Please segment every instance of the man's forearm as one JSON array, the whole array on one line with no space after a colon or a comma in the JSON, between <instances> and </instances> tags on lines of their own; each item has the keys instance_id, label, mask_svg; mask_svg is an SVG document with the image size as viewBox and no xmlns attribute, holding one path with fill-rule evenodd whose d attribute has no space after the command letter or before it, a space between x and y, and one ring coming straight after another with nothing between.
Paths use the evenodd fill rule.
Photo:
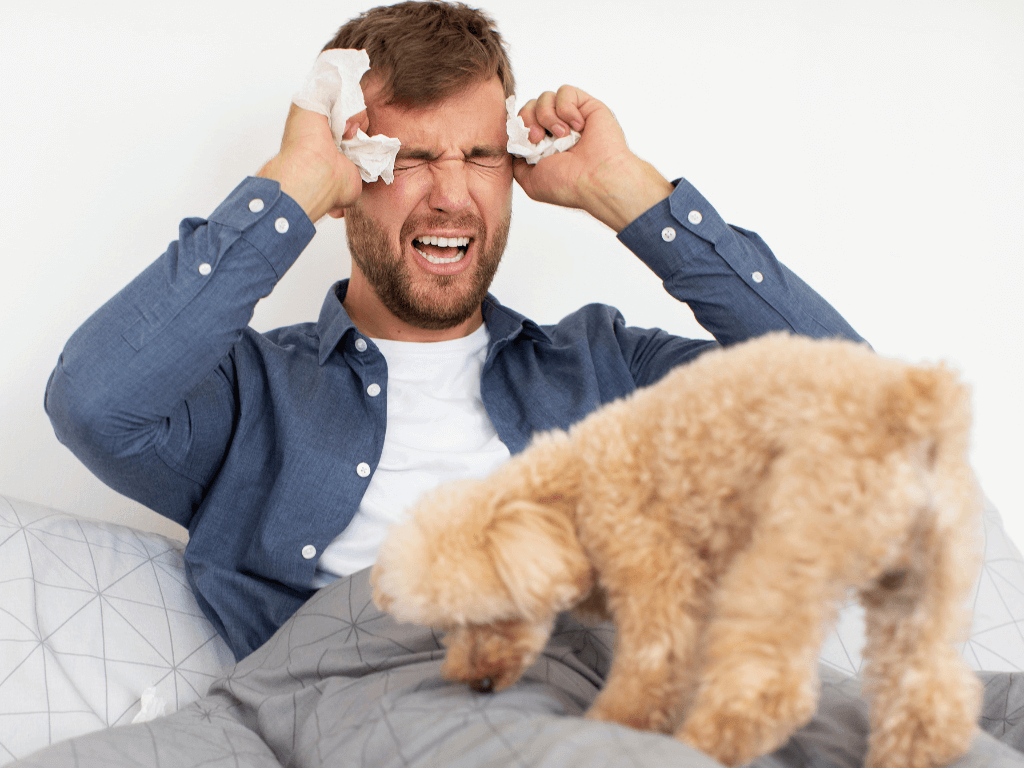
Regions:
<instances>
[{"instance_id":1,"label":"man's forearm","mask_svg":"<svg viewBox=\"0 0 1024 768\"><path fill-rule=\"evenodd\" d=\"M96 457L140 449L181 404L188 393L217 367L250 319L255 303L269 292L313 236L314 228L293 200L281 194L276 182L251 178L238 187L208 220L188 219L181 223L178 240L158 259L84 323L67 344L47 387L46 408L59 438L90 465L102 460Z\"/></svg>"},{"instance_id":2,"label":"man's forearm","mask_svg":"<svg viewBox=\"0 0 1024 768\"><path fill-rule=\"evenodd\" d=\"M863 340L837 311L797 276L777 260L763 240L757 234L727 225L706 199L685 180L680 180L671 196L643 213L619 233L619 238L659 276L670 294L689 305L699 323L721 343L729 344L775 330L782 330L815 337L841 337Z\"/></svg>"}]
</instances>

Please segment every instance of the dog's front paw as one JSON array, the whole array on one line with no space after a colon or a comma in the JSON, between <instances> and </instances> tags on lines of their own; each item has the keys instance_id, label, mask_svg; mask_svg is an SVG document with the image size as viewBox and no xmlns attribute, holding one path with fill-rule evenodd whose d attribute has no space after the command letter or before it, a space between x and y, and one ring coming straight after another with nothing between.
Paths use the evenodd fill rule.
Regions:
<instances>
[{"instance_id":1,"label":"dog's front paw","mask_svg":"<svg viewBox=\"0 0 1024 768\"><path fill-rule=\"evenodd\" d=\"M545 643L550 632L550 624L540 628L521 621L508 621L487 625L460 626L443 639L449 650L440 671L445 678L465 682L478 691L484 692L499 691L511 686L520 679L525 669L535 661Z\"/></svg>"},{"instance_id":2,"label":"dog's front paw","mask_svg":"<svg viewBox=\"0 0 1024 768\"><path fill-rule=\"evenodd\" d=\"M801 685L787 688L777 687L757 691L736 689L723 699L712 701L715 697L705 690L690 711L676 737L685 743L708 754L727 766L744 765L784 744L792 733L811 718L816 708L816 696Z\"/></svg>"},{"instance_id":3,"label":"dog's front paw","mask_svg":"<svg viewBox=\"0 0 1024 768\"><path fill-rule=\"evenodd\" d=\"M676 736L679 740L712 757L729 768L745 765L780 746L789 735L788 730L780 733L776 723L765 722L764 718L748 712L719 712L707 717L689 718Z\"/></svg>"}]
</instances>

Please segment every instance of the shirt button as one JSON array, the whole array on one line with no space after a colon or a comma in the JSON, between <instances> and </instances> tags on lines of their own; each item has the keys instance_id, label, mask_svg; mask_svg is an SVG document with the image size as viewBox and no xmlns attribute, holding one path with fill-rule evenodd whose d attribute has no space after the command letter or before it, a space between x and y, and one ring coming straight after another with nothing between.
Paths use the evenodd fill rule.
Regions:
<instances>
[{"instance_id":1,"label":"shirt button","mask_svg":"<svg viewBox=\"0 0 1024 768\"><path fill-rule=\"evenodd\" d=\"M364 478L370 476L370 467L367 463L363 462L357 465L356 471L359 476Z\"/></svg>"},{"instance_id":2,"label":"shirt button","mask_svg":"<svg viewBox=\"0 0 1024 768\"><path fill-rule=\"evenodd\" d=\"M702 215L699 211L693 210L688 215L688 221L692 224L696 225L701 223L702 219Z\"/></svg>"},{"instance_id":3,"label":"shirt button","mask_svg":"<svg viewBox=\"0 0 1024 768\"><path fill-rule=\"evenodd\" d=\"M354 344L357 351L361 352L366 351L367 347L367 342L361 338L357 338Z\"/></svg>"},{"instance_id":4,"label":"shirt button","mask_svg":"<svg viewBox=\"0 0 1024 768\"><path fill-rule=\"evenodd\" d=\"M256 198L251 200L248 206L249 210L254 213L258 213L264 209L264 203L260 198Z\"/></svg>"},{"instance_id":5,"label":"shirt button","mask_svg":"<svg viewBox=\"0 0 1024 768\"><path fill-rule=\"evenodd\" d=\"M371 397L375 397L379 395L381 390L380 384L375 383L371 383L367 388L367 392Z\"/></svg>"},{"instance_id":6,"label":"shirt button","mask_svg":"<svg viewBox=\"0 0 1024 768\"><path fill-rule=\"evenodd\" d=\"M759 271L754 271L751 276L755 283L760 283L764 280L763 274Z\"/></svg>"},{"instance_id":7,"label":"shirt button","mask_svg":"<svg viewBox=\"0 0 1024 768\"><path fill-rule=\"evenodd\" d=\"M316 555L317 551L314 545L306 545L302 548L301 553L303 558L308 560L313 559Z\"/></svg>"},{"instance_id":8,"label":"shirt button","mask_svg":"<svg viewBox=\"0 0 1024 768\"><path fill-rule=\"evenodd\" d=\"M203 263L199 265L198 270L201 275L206 276L210 274L212 270L211 264L207 263Z\"/></svg>"},{"instance_id":9,"label":"shirt button","mask_svg":"<svg viewBox=\"0 0 1024 768\"><path fill-rule=\"evenodd\" d=\"M276 231L282 234L286 233L289 228L289 224L286 218L280 217L275 222L275 227Z\"/></svg>"},{"instance_id":10,"label":"shirt button","mask_svg":"<svg viewBox=\"0 0 1024 768\"><path fill-rule=\"evenodd\" d=\"M662 230L661 235L662 239L666 242L670 242L674 240L676 235L675 229L671 227L666 227Z\"/></svg>"}]
</instances>

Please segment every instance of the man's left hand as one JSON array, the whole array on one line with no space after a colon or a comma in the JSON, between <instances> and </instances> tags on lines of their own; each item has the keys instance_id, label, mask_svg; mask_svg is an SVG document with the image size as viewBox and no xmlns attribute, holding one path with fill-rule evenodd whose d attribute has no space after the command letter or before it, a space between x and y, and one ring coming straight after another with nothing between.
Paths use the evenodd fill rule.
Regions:
<instances>
[{"instance_id":1,"label":"man's left hand","mask_svg":"<svg viewBox=\"0 0 1024 768\"><path fill-rule=\"evenodd\" d=\"M570 149L550 156L531 166L525 160L517 159L514 166L515 178L530 198L543 202L585 210L618 232L642 213L671 194L673 187L656 169L630 151L620 126L608 107L578 88L564 85L555 92L549 91L530 101L519 112L530 133L530 141L537 142L548 132L557 137L568 135L570 128L581 133L581 139Z\"/></svg>"}]
</instances>

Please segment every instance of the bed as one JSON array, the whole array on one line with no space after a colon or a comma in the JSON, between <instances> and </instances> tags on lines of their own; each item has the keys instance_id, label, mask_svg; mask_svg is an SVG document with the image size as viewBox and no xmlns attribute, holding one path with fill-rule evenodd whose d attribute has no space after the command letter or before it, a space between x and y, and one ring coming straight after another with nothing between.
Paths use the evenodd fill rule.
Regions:
<instances>
[{"instance_id":1,"label":"bed","mask_svg":"<svg viewBox=\"0 0 1024 768\"><path fill-rule=\"evenodd\" d=\"M230 652L200 611L184 579L181 541L115 524L97 521L0 495L0 766L67 738L147 719L160 712L195 711L215 680L219 696L229 692L237 698L249 679L292 665L297 639L277 637L236 669ZM982 525L986 560L974 593L972 630L960 651L987 684L983 728L1006 745L1024 746L1024 675L1018 674L1024 667L1024 558L1005 532L997 509L988 504ZM358 662L349 661L337 678L360 683L336 685L322 676L313 683L299 681L296 689L317 688L318 702L332 696L347 714L358 708L384 706L364 687L372 680L382 695L400 688L404 676L415 675L414 698L425 705L408 726L419 733L421 725L458 705L451 688L435 678L443 647L429 630L417 630L406 637L383 637L370 626L379 619L369 601L365 580L353 579L336 587L306 616L309 631L326 636L323 622L357 636L362 625L366 638L357 648ZM847 607L822 648L823 680L838 689L854 685L861 665L862 617L856 604ZM611 645L611 636L568 629L561 634L596 686ZM566 715L578 714L587 705L584 691L576 701L571 691L560 705ZM563 733L553 755L574 741ZM314 739L321 747L331 741L326 733ZM393 662L396 647L407 661ZM469 743L460 755L471 755L475 747ZM529 743L540 744L544 738L533 734ZM557 674L555 664L542 674ZM278 658L286 647L289 659ZM395 708L385 720L398 716Z\"/></svg>"}]
</instances>

